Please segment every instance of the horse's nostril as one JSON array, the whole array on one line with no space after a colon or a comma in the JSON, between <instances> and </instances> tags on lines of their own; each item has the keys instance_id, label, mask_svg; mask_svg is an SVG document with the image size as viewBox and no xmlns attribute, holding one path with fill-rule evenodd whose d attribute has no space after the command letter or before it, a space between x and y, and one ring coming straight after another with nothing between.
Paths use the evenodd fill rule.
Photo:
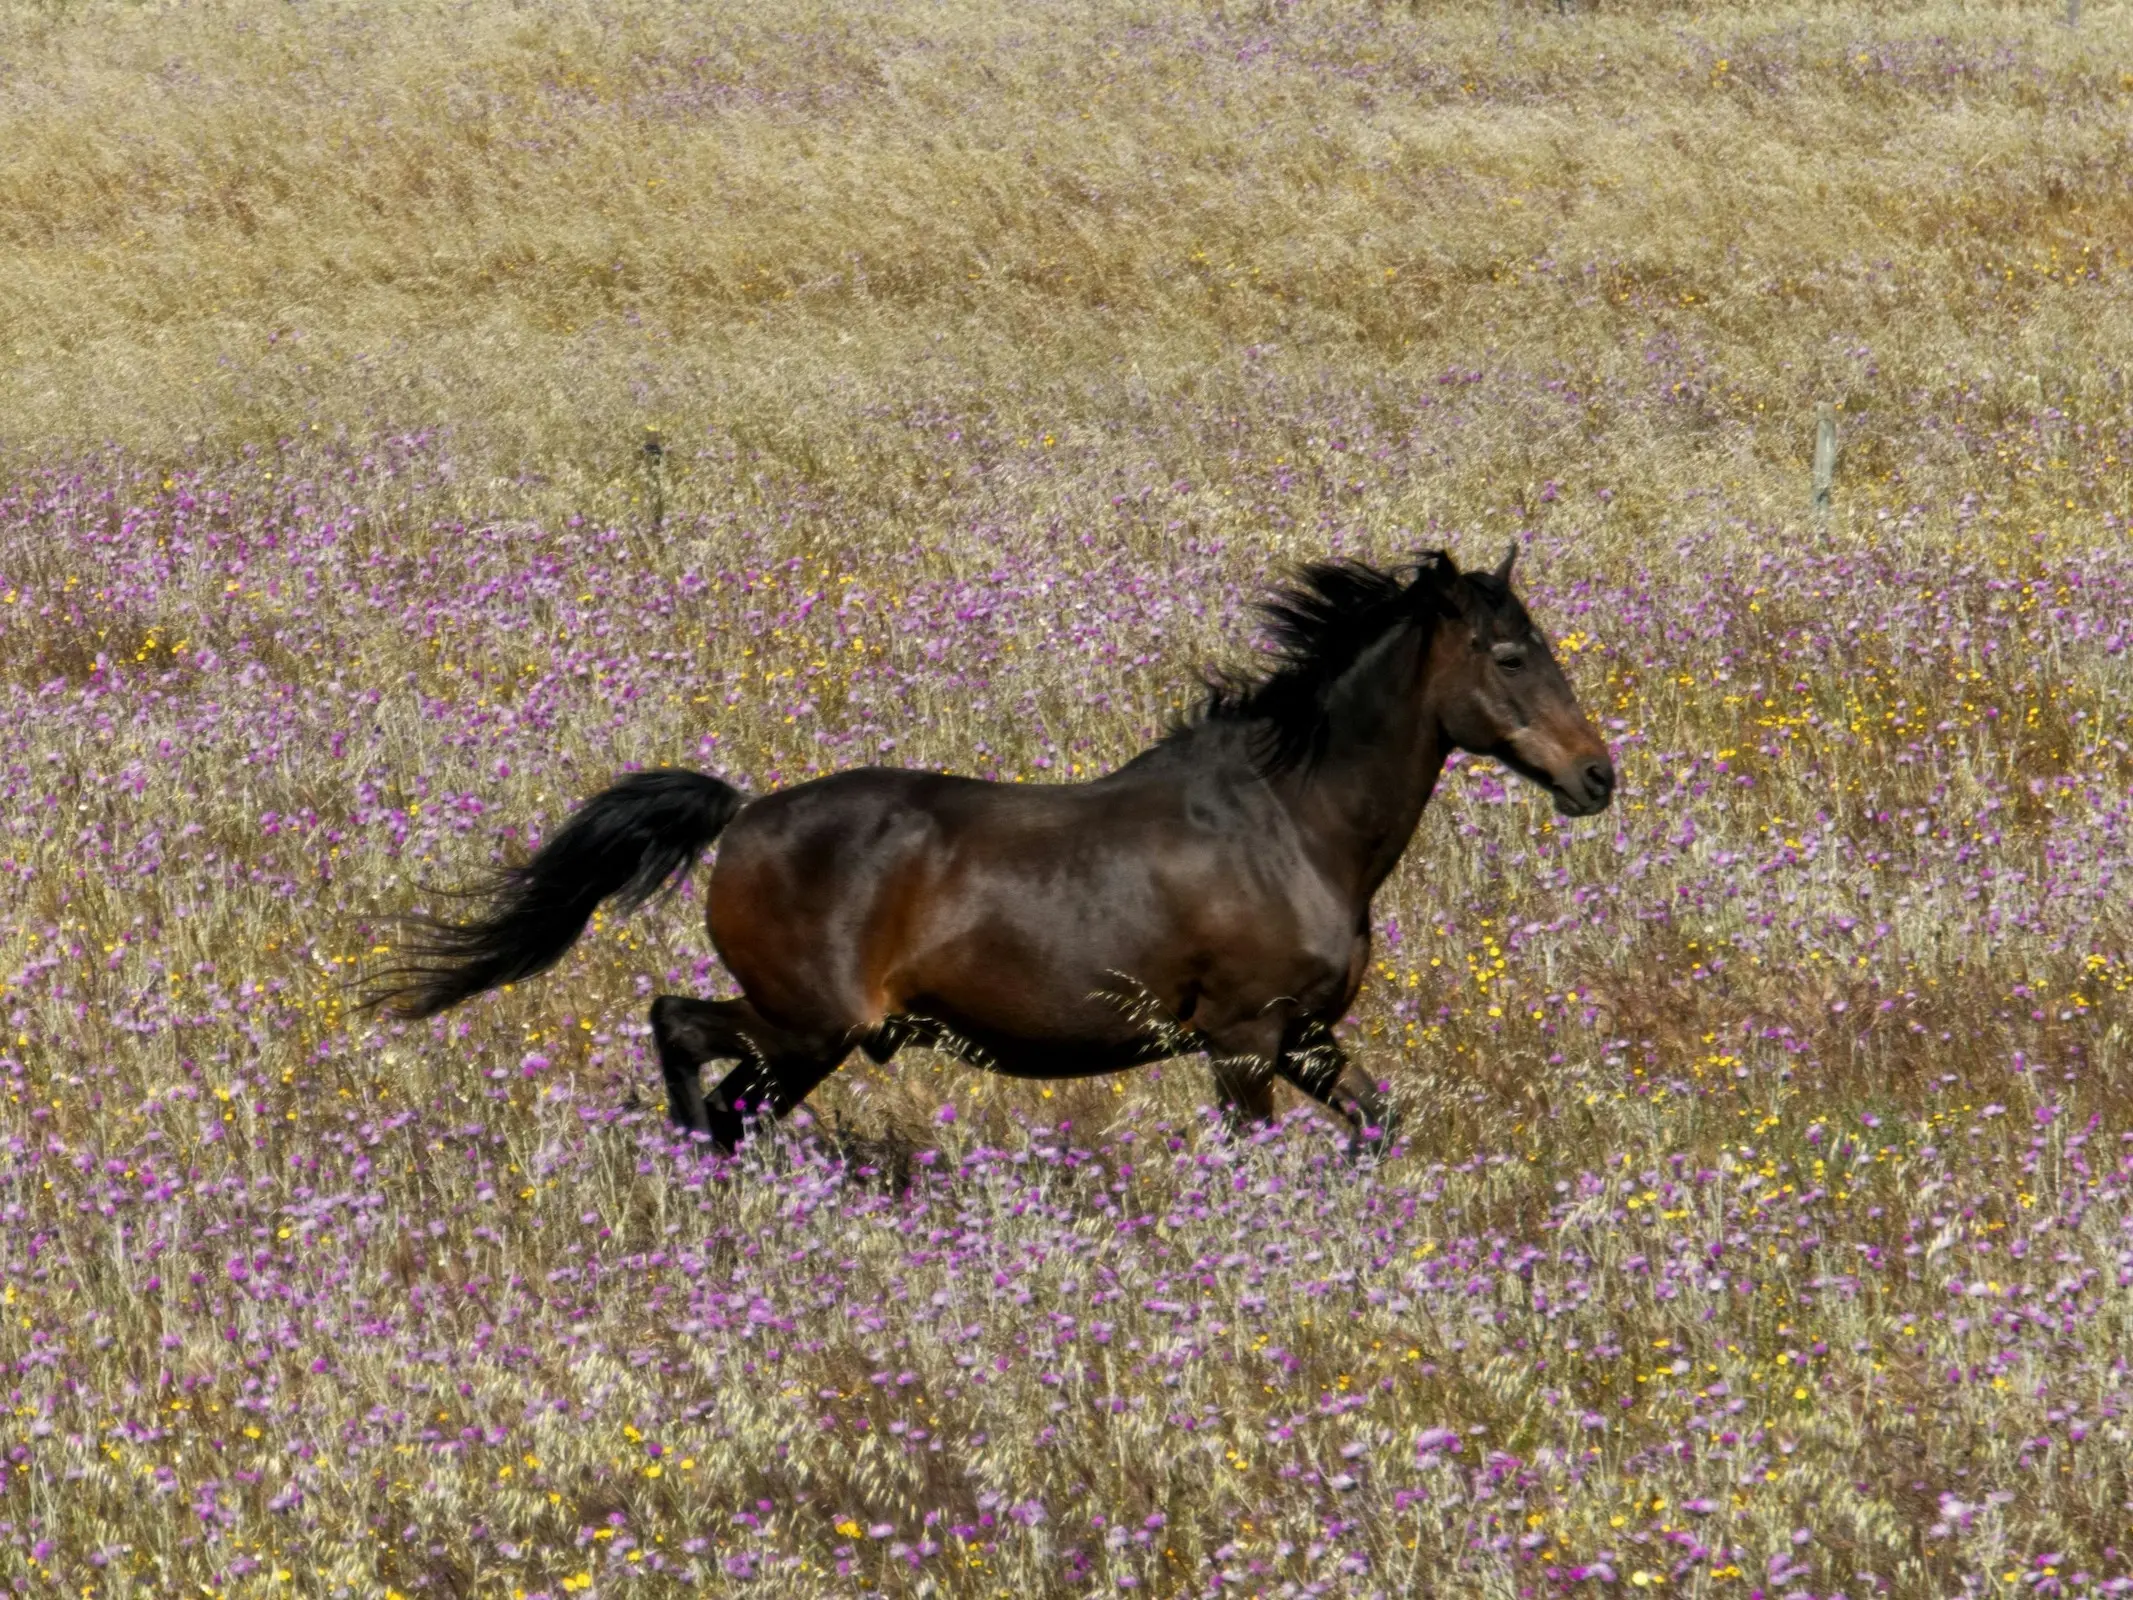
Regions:
<instances>
[{"instance_id":1,"label":"horse's nostril","mask_svg":"<svg viewBox=\"0 0 2133 1600\"><path fill-rule=\"evenodd\" d=\"M1583 774L1586 783L1596 793L1604 795L1610 793L1614 784L1614 774L1610 763L1603 760L1594 760L1586 764Z\"/></svg>"}]
</instances>

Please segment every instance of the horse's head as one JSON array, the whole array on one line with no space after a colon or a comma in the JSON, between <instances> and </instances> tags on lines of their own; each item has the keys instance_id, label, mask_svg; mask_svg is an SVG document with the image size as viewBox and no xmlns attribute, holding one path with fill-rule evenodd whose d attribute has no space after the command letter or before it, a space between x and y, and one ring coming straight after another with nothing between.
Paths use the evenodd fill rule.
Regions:
<instances>
[{"instance_id":1,"label":"horse's head","mask_svg":"<svg viewBox=\"0 0 2133 1600\"><path fill-rule=\"evenodd\" d=\"M1558 811L1567 816L1590 816L1607 808L1613 794L1616 776L1606 744L1581 709L1550 648L1509 585L1517 547L1515 542L1493 573L1462 573L1450 586L1457 603L1441 630L1433 695L1445 733L1456 747L1499 761L1552 793Z\"/></svg>"}]
</instances>

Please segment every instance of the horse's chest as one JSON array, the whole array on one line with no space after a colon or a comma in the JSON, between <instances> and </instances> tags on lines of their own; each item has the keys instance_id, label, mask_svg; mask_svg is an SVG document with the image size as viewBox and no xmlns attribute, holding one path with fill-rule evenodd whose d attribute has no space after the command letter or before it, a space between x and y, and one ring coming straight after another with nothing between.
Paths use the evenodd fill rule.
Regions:
<instances>
[{"instance_id":1,"label":"horse's chest","mask_svg":"<svg viewBox=\"0 0 2133 1600\"><path fill-rule=\"evenodd\" d=\"M1212 895L1210 905L1218 911L1203 928L1216 947L1243 961L1280 970L1283 983L1317 988L1344 983L1352 963L1358 925L1358 911L1305 863L1295 862L1285 871L1267 871L1269 864L1261 858L1233 881L1233 893Z\"/></svg>"}]
</instances>

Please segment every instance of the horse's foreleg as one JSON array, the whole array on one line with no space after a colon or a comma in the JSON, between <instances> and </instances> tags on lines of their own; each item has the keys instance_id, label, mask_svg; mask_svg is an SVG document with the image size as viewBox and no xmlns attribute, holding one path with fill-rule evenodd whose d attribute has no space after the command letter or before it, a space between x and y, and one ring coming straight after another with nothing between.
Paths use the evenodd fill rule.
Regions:
<instances>
[{"instance_id":1,"label":"horse's foreleg","mask_svg":"<svg viewBox=\"0 0 2133 1600\"><path fill-rule=\"evenodd\" d=\"M1243 1131L1248 1125L1269 1122L1273 1112L1272 1088L1288 1018L1280 1012L1265 1012L1230 1024L1201 1027L1225 1123L1233 1133Z\"/></svg>"},{"instance_id":2,"label":"horse's foreleg","mask_svg":"<svg viewBox=\"0 0 2133 1600\"><path fill-rule=\"evenodd\" d=\"M1360 1072L1348 1059L1327 1025L1316 1020L1306 1023L1289 1042L1274 1070L1316 1101L1337 1113L1351 1125L1355 1149L1381 1150L1391 1143L1395 1130L1395 1110L1375 1082Z\"/></svg>"}]
</instances>

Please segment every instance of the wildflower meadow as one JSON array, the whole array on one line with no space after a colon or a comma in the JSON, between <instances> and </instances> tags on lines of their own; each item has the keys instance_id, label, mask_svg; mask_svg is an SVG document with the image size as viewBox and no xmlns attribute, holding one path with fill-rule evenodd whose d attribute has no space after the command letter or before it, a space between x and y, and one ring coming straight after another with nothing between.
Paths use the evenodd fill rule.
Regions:
<instances>
[{"instance_id":1,"label":"wildflower meadow","mask_svg":"<svg viewBox=\"0 0 2133 1600\"><path fill-rule=\"evenodd\" d=\"M2123 5L1235 4L469 4L452 10L233 0L204 7L48 3L0 19L0 1382L0 1593L28 1596L1147 1595L1858 1597L2133 1593L2133 539L2131 13ZM670 1129L644 1016L653 992L733 993L703 934L701 882L590 933L554 972L421 1025L361 1008L407 914L530 849L622 770L690 765L758 792L868 762L1049 784L1109 771L1192 710L1206 668L1252 666L1256 602L1293 562L1439 548L1489 566L1516 541L1519 584L1621 774L1613 809L1576 821L1490 762L1455 760L1374 913L1373 969L1344 1037L1405 1113L1397 1146L1365 1158L1301 1101L1249 1137L1223 1131L1203 1061L1040 1086L915 1050L846 1068L730 1160ZM1827 505L1812 501L1817 407L1840 443Z\"/></svg>"}]
</instances>

